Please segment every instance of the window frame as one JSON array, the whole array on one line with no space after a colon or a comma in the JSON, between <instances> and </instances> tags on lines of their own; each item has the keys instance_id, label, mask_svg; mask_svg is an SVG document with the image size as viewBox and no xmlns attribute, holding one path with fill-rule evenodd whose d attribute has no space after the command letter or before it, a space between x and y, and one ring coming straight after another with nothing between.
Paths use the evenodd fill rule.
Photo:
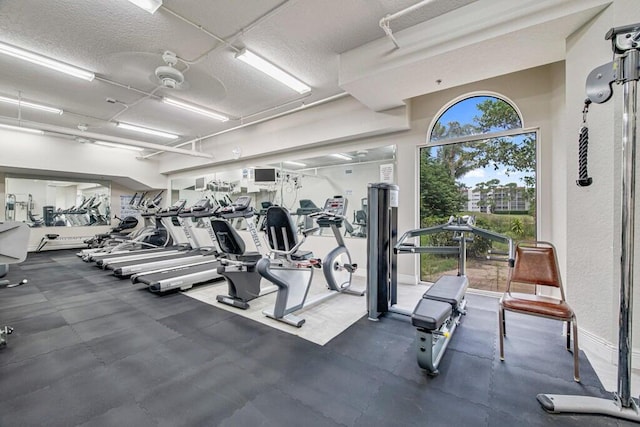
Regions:
<instances>
[{"instance_id":1,"label":"window frame","mask_svg":"<svg viewBox=\"0 0 640 427\"><path fill-rule=\"evenodd\" d=\"M541 132L539 126L528 127L521 111L515 102L499 93L487 91L476 91L457 96L442 106L431 120L429 125L424 143L416 145L414 166L416 173L415 200L420 200L420 159L421 149L460 143L479 141L484 139L518 135L528 133L535 133L536 141L535 146L536 150L535 157L536 215L536 235L541 236L541 218L542 220L540 177L541 166L540 162L541 156ZM459 137L434 141L430 140L433 129L443 114L454 105L467 99L481 96L487 96L496 98L508 103L516 112L520 119L522 127L503 131ZM420 228L420 203L416 203L415 208L415 227ZM419 261L415 266L415 272L418 283L423 284L430 283L422 280ZM472 289L473 293L495 296L502 293L486 290Z\"/></svg>"},{"instance_id":2,"label":"window frame","mask_svg":"<svg viewBox=\"0 0 640 427\"><path fill-rule=\"evenodd\" d=\"M507 97L495 92L485 91L477 91L461 95L453 99L440 108L432 119L428 128L425 143L427 145L444 145L448 143L454 143L465 142L495 137L505 136L509 136L514 134L523 133L522 130L527 128L523 115L517 105ZM475 97L492 97L505 102L514 109L518 116L522 125L520 128L507 130L503 131L452 138L438 141L431 141L431 136L434 128L443 114L455 105L466 100Z\"/></svg>"}]
</instances>

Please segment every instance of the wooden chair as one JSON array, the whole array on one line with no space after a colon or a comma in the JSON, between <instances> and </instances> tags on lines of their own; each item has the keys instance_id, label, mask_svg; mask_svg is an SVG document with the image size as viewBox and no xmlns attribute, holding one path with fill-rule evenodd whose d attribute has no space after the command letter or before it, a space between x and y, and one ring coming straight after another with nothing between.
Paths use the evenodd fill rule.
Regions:
<instances>
[{"instance_id":1,"label":"wooden chair","mask_svg":"<svg viewBox=\"0 0 640 427\"><path fill-rule=\"evenodd\" d=\"M567 322L567 338L566 342L567 350L571 351L570 341L573 328L574 379L579 383L579 354L576 315L566 301L560 276L555 247L549 242L536 241L538 242L521 242L516 246L514 266L510 268L506 292L499 301L499 313L500 359L504 361L504 337L506 336L505 311L509 311L536 316L549 318ZM560 299L537 295L510 292L512 284L525 284L558 288L560 292Z\"/></svg>"}]
</instances>

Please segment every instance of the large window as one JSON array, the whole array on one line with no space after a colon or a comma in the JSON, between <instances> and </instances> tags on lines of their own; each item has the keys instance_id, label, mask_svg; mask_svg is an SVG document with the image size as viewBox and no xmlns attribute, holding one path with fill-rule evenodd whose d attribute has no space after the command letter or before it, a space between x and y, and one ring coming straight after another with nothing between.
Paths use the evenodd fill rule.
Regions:
<instances>
[{"instance_id":1,"label":"large window","mask_svg":"<svg viewBox=\"0 0 640 427\"><path fill-rule=\"evenodd\" d=\"M420 216L421 228L446 222L449 216L474 215L477 226L511 236L514 241L536 239L536 131L524 130L520 115L510 103L495 96L472 96L453 104L439 116L432 127L426 146L420 148ZM506 256L507 247L476 236L468 247L467 275L473 288L492 291L504 291L508 267L502 259ZM457 261L454 257L423 253L421 257L421 281L433 281L443 274L456 273ZM424 244L441 245L455 245L445 236L434 235Z\"/></svg>"}]
</instances>

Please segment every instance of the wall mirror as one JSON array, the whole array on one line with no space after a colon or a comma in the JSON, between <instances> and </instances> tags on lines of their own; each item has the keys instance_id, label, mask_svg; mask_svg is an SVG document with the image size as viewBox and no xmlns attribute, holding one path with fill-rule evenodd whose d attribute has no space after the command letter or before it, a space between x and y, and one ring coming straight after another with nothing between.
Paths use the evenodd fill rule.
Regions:
<instances>
[{"instance_id":1,"label":"wall mirror","mask_svg":"<svg viewBox=\"0 0 640 427\"><path fill-rule=\"evenodd\" d=\"M347 222L343 224L342 231L346 237L354 237L365 238L367 225L367 184L374 182L396 182L396 145L390 145L381 147L337 152L321 156L293 158L270 164L258 165L248 168L220 172L185 178L178 178L171 181L172 203L180 199L186 199L188 206L205 196L213 198L220 204L226 204L242 195L252 196L252 204L258 213L264 213L271 204L283 205L293 214L299 230L313 226L313 220L307 215L321 209L328 198L342 196L348 200L346 215ZM332 236L329 229L319 231L320 235ZM260 224L260 215L255 221Z\"/></svg>"},{"instance_id":2,"label":"wall mirror","mask_svg":"<svg viewBox=\"0 0 640 427\"><path fill-rule=\"evenodd\" d=\"M8 221L18 221L28 223L31 227L88 226L109 225L111 213L110 206L110 183L106 181L80 181L12 176L5 176L5 201L4 218Z\"/></svg>"}]
</instances>

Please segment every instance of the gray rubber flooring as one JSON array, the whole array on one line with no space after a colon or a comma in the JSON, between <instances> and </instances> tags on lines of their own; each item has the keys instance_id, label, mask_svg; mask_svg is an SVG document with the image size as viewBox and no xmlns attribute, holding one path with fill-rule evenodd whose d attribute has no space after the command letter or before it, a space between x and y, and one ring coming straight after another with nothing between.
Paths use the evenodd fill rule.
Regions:
<instances>
[{"instance_id":1,"label":"gray rubber flooring","mask_svg":"<svg viewBox=\"0 0 640 427\"><path fill-rule=\"evenodd\" d=\"M469 295L469 312L456 332L440 366L440 376L427 377L417 365L413 346L414 328L405 320L389 317L375 323L364 318L323 347L176 293L158 296L81 261L71 250L31 254L23 264L12 266L8 278L30 280L27 286L0 290L0 323L15 327L8 346L0 351L0 426L475 426L582 426L586 425L615 426L630 424L610 417L579 415L549 415L541 409L535 397L539 392L607 396L585 357L581 354L582 384L572 381L572 356L565 350L560 323L507 314L506 362L500 362L497 353L496 299Z\"/></svg>"}]
</instances>

